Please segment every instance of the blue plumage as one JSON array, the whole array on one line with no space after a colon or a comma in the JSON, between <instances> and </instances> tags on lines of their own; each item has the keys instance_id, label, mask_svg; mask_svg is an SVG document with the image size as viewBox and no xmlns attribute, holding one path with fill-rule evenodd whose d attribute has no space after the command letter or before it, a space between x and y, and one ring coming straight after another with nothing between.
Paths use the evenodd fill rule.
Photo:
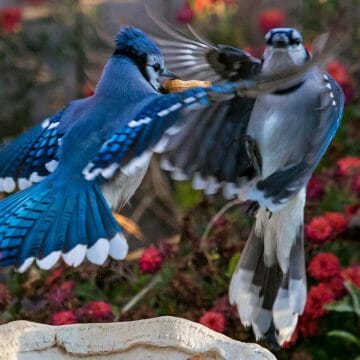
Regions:
<instances>
[{"instance_id":1,"label":"blue plumage","mask_svg":"<svg viewBox=\"0 0 360 360\"><path fill-rule=\"evenodd\" d=\"M158 46L153 42L143 33L138 29L132 26L121 29L115 38L116 47L116 51L120 53L122 52L129 55L142 56L146 56L150 54L160 57L162 57L161 52Z\"/></svg>"},{"instance_id":2,"label":"blue plumage","mask_svg":"<svg viewBox=\"0 0 360 360\"><path fill-rule=\"evenodd\" d=\"M212 92L234 94L236 85L204 90L200 88L178 94L162 94L159 78L170 74L164 66L164 60L157 45L134 27L122 28L116 37L116 50L106 65L94 96L72 102L63 110L33 129L0 152L0 163L11 162L16 166L2 169L1 175L28 186L37 181L41 182L0 202L0 265L5 266L13 265L23 272L35 261L43 269L50 269L60 257L70 266L78 266L85 258L96 264L103 264L109 255L115 259L123 259L127 254L128 246L120 228L112 215L111 209L128 200L139 185L146 171L153 149L166 131L176 123L179 110L194 104L208 105ZM83 170L88 167L88 175L84 178ZM8 191L10 183L6 179L5 187ZM131 167L131 171L124 171L126 166ZM121 164L121 171L116 170Z\"/></svg>"}]
</instances>

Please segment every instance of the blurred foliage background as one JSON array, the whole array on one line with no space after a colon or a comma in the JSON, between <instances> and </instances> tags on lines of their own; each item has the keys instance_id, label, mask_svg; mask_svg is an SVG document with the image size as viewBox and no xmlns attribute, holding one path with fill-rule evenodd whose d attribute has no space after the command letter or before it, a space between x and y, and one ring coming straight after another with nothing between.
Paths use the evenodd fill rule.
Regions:
<instances>
[{"instance_id":1,"label":"blurred foliage background","mask_svg":"<svg viewBox=\"0 0 360 360\"><path fill-rule=\"evenodd\" d=\"M124 263L111 261L101 268L85 264L73 270L61 264L51 272L41 272L35 266L26 274L21 275L9 270L0 269L0 322L24 319L55 324L66 324L78 322L130 320L163 315L175 315L197 321L242 341L255 341L250 332L242 327L235 309L228 304L227 291L230 278L248 235L253 219L246 215L247 204L232 203L227 213L213 217L226 204L221 196L205 197L199 192L193 191L189 183L174 183L161 171L155 158L139 191L122 212L130 219L127 229L132 252ZM355 359L360 352L360 311L359 307L360 269L359 263L360 215L360 98L360 0L296 0L290 1L246 0L146 0L147 4L180 28L190 24L213 41L240 47L261 58L264 33L272 27L293 26L301 31L309 48L316 35L333 29L344 43L343 51L327 65L327 69L343 88L346 96L346 108L341 128L309 185L306 212L306 244L309 285L308 303L293 339L277 356L281 359ZM120 25L131 24L155 34L157 30L146 14L142 1L70 0L0 0L0 141L5 142L54 112L73 99L91 95L104 64L112 52L112 39Z\"/></svg>"}]
</instances>

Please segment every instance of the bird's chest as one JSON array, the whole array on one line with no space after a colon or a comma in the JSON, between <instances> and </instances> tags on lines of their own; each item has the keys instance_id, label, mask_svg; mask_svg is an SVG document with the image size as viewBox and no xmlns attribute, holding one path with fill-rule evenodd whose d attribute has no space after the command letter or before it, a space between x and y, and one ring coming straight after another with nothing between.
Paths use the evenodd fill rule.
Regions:
<instances>
[{"instance_id":1,"label":"bird's chest","mask_svg":"<svg viewBox=\"0 0 360 360\"><path fill-rule=\"evenodd\" d=\"M255 139L259 151L262 159L263 176L267 176L280 167L285 166L290 163L297 162L300 158L306 145L306 141L305 137L306 131L306 108L305 104L300 105L301 102L295 93L291 96L265 95L258 98L255 103L248 127L248 134Z\"/></svg>"}]
</instances>

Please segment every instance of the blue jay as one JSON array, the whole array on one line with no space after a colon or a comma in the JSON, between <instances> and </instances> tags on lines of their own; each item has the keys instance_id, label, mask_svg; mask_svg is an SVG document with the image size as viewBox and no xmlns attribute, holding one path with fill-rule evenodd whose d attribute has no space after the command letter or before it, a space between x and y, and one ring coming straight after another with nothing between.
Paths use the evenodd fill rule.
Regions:
<instances>
[{"instance_id":1,"label":"blue jay","mask_svg":"<svg viewBox=\"0 0 360 360\"><path fill-rule=\"evenodd\" d=\"M256 221L231 280L229 294L231 303L236 304L243 324L252 327L257 339L264 339L275 348L290 339L306 301L306 279L304 259L303 231L305 194L307 183L338 129L342 116L344 104L344 96L338 84L318 66L308 70L299 78L267 94L260 94L254 98L240 96L217 104L199 114L192 113L183 130L169 138L162 150L165 154L162 167L170 172L174 180L192 179L193 187L212 195L222 189L225 199L237 197L244 201L248 200L256 204ZM163 51L168 66L184 78L188 76L215 82L234 81L241 79L253 80L260 76L266 76L309 63L310 55L304 46L302 36L297 30L290 28L274 28L265 35L266 47L261 61L238 49L224 45L214 45L190 28L193 36L185 34L151 16L167 36L155 37Z\"/></svg>"},{"instance_id":2,"label":"blue jay","mask_svg":"<svg viewBox=\"0 0 360 360\"><path fill-rule=\"evenodd\" d=\"M159 81L160 76L174 77L165 67L163 57L157 45L138 29L131 27L121 28L116 37L116 50L106 65L94 95L89 98L73 101L65 108L24 134L0 151L0 191L11 192L17 189L21 191L0 201L0 266L13 266L23 273L35 261L41 269L50 269L61 257L69 266L77 266L82 263L85 257L94 264L103 264L109 255L115 259L123 259L127 254L128 246L120 228L112 215L111 210L128 201L139 185L147 169L152 152L166 131L174 131L180 110L197 106L208 106L212 100L212 94L233 94L237 86L229 84L210 88L196 88L179 93L163 94Z\"/></svg>"}]
</instances>

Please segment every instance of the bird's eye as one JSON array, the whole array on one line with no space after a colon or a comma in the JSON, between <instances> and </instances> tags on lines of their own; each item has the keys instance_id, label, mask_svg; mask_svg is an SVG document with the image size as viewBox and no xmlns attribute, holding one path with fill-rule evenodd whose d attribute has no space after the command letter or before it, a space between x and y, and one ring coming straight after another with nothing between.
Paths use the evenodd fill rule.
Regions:
<instances>
[{"instance_id":1,"label":"bird's eye","mask_svg":"<svg viewBox=\"0 0 360 360\"><path fill-rule=\"evenodd\" d=\"M157 72L159 72L161 68L160 64L158 63L157 63L153 65L153 69Z\"/></svg>"},{"instance_id":2,"label":"bird's eye","mask_svg":"<svg viewBox=\"0 0 360 360\"><path fill-rule=\"evenodd\" d=\"M300 45L301 44L301 40L297 38L298 39L294 39L293 42L295 45Z\"/></svg>"}]
</instances>

